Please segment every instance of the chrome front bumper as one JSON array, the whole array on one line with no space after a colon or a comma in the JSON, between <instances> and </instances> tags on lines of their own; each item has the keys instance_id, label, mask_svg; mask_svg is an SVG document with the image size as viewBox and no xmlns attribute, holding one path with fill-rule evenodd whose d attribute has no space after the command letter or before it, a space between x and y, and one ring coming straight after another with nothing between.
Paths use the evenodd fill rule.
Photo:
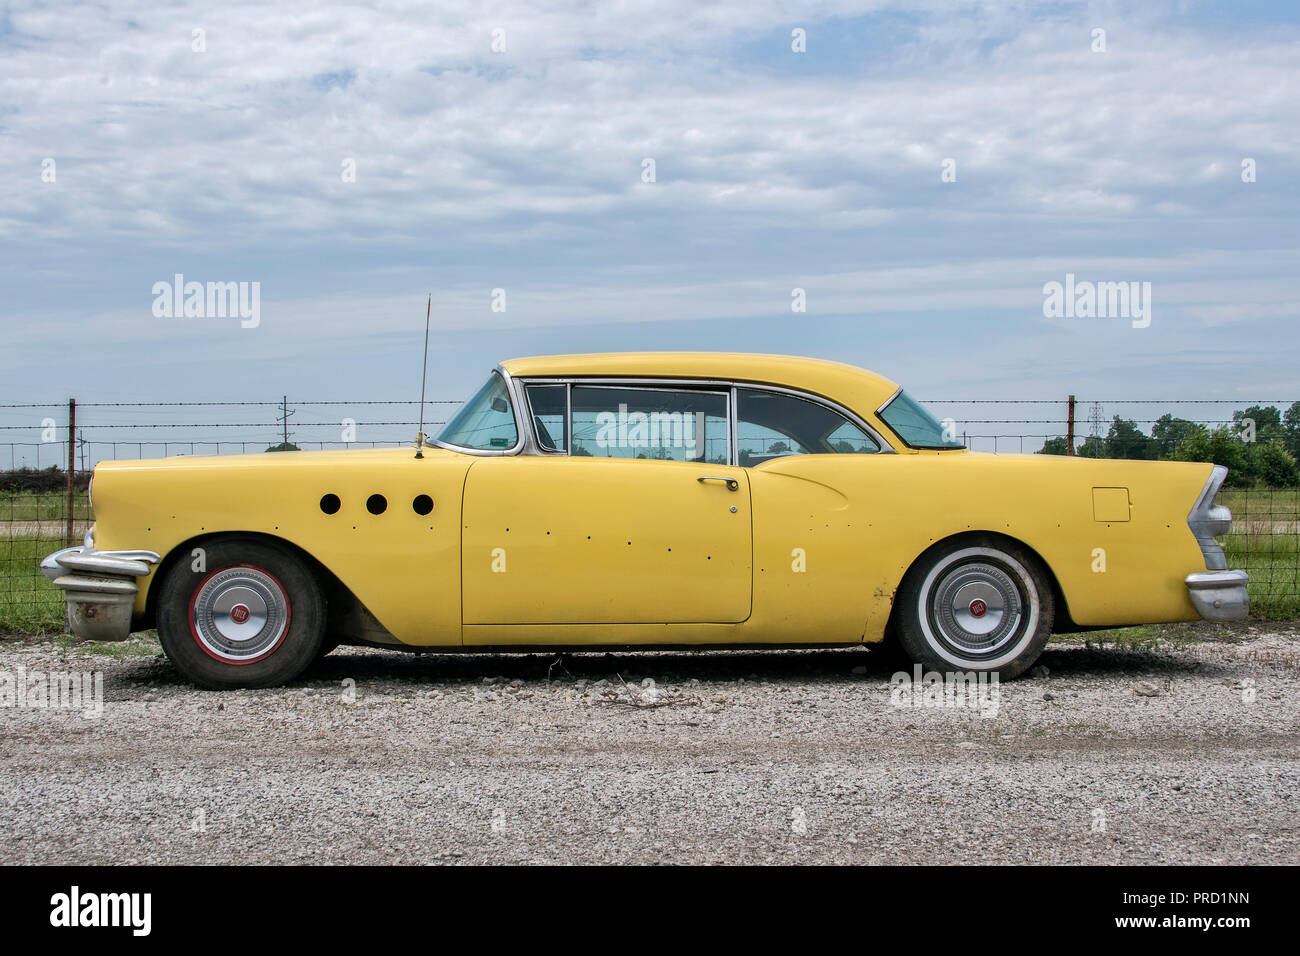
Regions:
<instances>
[{"instance_id":1,"label":"chrome front bumper","mask_svg":"<svg viewBox=\"0 0 1300 956\"><path fill-rule=\"evenodd\" d=\"M66 629L77 637L101 641L118 641L127 639L131 632L132 609L139 589L135 579L148 575L161 556L152 551L97 551L88 544L56 551L43 559L40 566L43 573L53 584L66 592Z\"/></svg>"},{"instance_id":2,"label":"chrome front bumper","mask_svg":"<svg viewBox=\"0 0 1300 956\"><path fill-rule=\"evenodd\" d=\"M1243 570L1221 570L1189 574L1185 579L1191 601L1201 617L1206 620L1220 622L1245 620L1249 611L1249 598L1247 590L1248 573Z\"/></svg>"}]
</instances>

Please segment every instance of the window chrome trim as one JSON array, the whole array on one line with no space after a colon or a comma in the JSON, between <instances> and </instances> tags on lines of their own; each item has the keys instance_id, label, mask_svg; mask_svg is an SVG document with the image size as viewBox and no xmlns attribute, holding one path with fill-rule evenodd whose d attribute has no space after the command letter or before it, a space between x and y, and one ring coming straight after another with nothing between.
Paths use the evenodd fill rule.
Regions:
<instances>
[{"instance_id":1,"label":"window chrome trim","mask_svg":"<svg viewBox=\"0 0 1300 956\"><path fill-rule=\"evenodd\" d=\"M528 447L523 453L550 456L569 456L569 450L567 446L572 444L571 433L571 384L564 382L539 382L525 380L520 382L520 388L525 397L529 426ZM545 387L565 387L565 429L566 449L556 449L542 445L535 429L536 414L527 393L530 386Z\"/></svg>"},{"instance_id":2,"label":"window chrome trim","mask_svg":"<svg viewBox=\"0 0 1300 956\"><path fill-rule=\"evenodd\" d=\"M878 417L880 417L883 410L889 406L903 391L903 387L899 386L890 396L890 397L877 408L874 413ZM884 421L882 417L882 422Z\"/></svg>"},{"instance_id":3,"label":"window chrome trim","mask_svg":"<svg viewBox=\"0 0 1300 956\"><path fill-rule=\"evenodd\" d=\"M521 391L529 385L568 384L567 404L569 415L567 426L568 443L572 446L572 390L574 386L587 386L670 388L681 387L723 394L728 400L728 467L740 467L738 449L738 419L737 390L743 388L783 394L819 405L838 414L860 429L879 446L877 451L857 454L891 455L900 453L880 431L851 409L825 396L791 387L740 380L594 376L530 376L516 380ZM550 455L571 454L571 448L564 453L543 451L533 437L530 417L527 427L529 446L538 450L523 452L529 454ZM891 396L890 401L902 391L901 387Z\"/></svg>"},{"instance_id":4,"label":"window chrome trim","mask_svg":"<svg viewBox=\"0 0 1300 956\"><path fill-rule=\"evenodd\" d=\"M569 405L570 423L572 418L572 392L575 387L584 387L652 391L667 391L676 384L680 384L681 380L668 380L661 382L627 379L603 380L575 378L567 381L570 399ZM697 383L701 386L677 390L718 396L723 398L726 407L723 418L728 423L727 450L728 458L727 467L735 467L734 462L731 458L733 407L731 403L731 391L725 384L711 381ZM525 384L545 384L535 380L529 379Z\"/></svg>"},{"instance_id":5,"label":"window chrome trim","mask_svg":"<svg viewBox=\"0 0 1300 956\"><path fill-rule=\"evenodd\" d=\"M728 451L729 461L739 468L738 425L738 387L733 383L730 389L729 398L728 435Z\"/></svg>"},{"instance_id":6,"label":"window chrome trim","mask_svg":"<svg viewBox=\"0 0 1300 956\"><path fill-rule=\"evenodd\" d=\"M520 389L518 385L503 366L498 365L489 374L499 374L505 383L507 394L511 401L511 411L516 425L517 437L515 445L508 449L479 449L456 445L437 438L428 441L430 445L447 449L463 454L482 457L500 457L518 454L532 439L531 429L524 429L520 420Z\"/></svg>"}]
</instances>

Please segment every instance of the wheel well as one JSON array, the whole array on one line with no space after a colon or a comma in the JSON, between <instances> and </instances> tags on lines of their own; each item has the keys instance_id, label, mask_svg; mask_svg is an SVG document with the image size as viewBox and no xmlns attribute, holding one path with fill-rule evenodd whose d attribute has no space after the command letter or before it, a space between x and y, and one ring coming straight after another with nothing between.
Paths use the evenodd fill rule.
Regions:
<instances>
[{"instance_id":1,"label":"wheel well","mask_svg":"<svg viewBox=\"0 0 1300 956\"><path fill-rule=\"evenodd\" d=\"M190 559L193 549L208 541L232 538L266 542L284 548L299 558L315 579L326 598L327 606L331 603L330 599L341 593L355 600L349 589L327 568L318 560L296 544L277 536L259 532L224 531L204 533L190 538L174 547L160 562L152 577L142 620L133 621L133 631L155 627L158 596L162 590L161 583L178 564Z\"/></svg>"},{"instance_id":2,"label":"wheel well","mask_svg":"<svg viewBox=\"0 0 1300 956\"><path fill-rule=\"evenodd\" d=\"M946 551L967 541L1000 542L1012 545L1025 552L1038 563L1039 569L1043 572L1051 587L1056 614L1053 626L1053 633L1064 633L1079 629L1069 612L1068 604L1054 571L1036 550L1024 541L1003 533L988 531L964 531L936 541L916 556L900 579L885 630L886 640L893 637L898 609L897 596L910 575L932 554L940 550Z\"/></svg>"}]
</instances>

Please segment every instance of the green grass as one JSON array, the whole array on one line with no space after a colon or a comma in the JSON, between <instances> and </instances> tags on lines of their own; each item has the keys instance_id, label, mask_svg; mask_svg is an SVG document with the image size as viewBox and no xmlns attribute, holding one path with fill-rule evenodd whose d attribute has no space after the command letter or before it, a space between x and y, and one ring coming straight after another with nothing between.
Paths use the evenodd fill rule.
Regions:
<instances>
[{"instance_id":1,"label":"green grass","mask_svg":"<svg viewBox=\"0 0 1300 956\"><path fill-rule=\"evenodd\" d=\"M66 493L0 492L0 634L59 634L64 630L64 604L62 592L52 586L39 571L39 562L46 555L67 545L62 528L67 506ZM89 499L84 491L74 494L74 515L79 524L90 520ZM48 522L52 525L36 529L27 522ZM14 527L13 521L26 525Z\"/></svg>"},{"instance_id":2,"label":"green grass","mask_svg":"<svg viewBox=\"0 0 1300 956\"><path fill-rule=\"evenodd\" d=\"M67 497L65 493L40 493L0 491L0 521L64 521L67 505ZM90 514L89 499L85 492L76 492L74 496L74 515L77 520L89 520Z\"/></svg>"},{"instance_id":3,"label":"green grass","mask_svg":"<svg viewBox=\"0 0 1300 956\"><path fill-rule=\"evenodd\" d=\"M1137 651L1154 649L1169 642L1168 638L1160 629L1158 625L1142 625L1138 626L1083 634L1085 644L1092 646L1104 646L1109 645Z\"/></svg>"},{"instance_id":4,"label":"green grass","mask_svg":"<svg viewBox=\"0 0 1300 956\"><path fill-rule=\"evenodd\" d=\"M1257 549L1244 551L1227 548L1228 567L1246 570L1250 576L1248 588L1253 616L1269 619L1287 619L1300 617L1300 567L1297 563L1298 556L1293 543L1290 551L1262 551Z\"/></svg>"},{"instance_id":5,"label":"green grass","mask_svg":"<svg viewBox=\"0 0 1300 956\"><path fill-rule=\"evenodd\" d=\"M1260 529L1255 533L1233 532L1221 538L1226 553L1243 561L1262 559L1275 561L1282 560L1294 567L1297 566L1297 555L1300 555L1300 533Z\"/></svg>"},{"instance_id":6,"label":"green grass","mask_svg":"<svg viewBox=\"0 0 1300 956\"><path fill-rule=\"evenodd\" d=\"M1222 539L1230 568L1242 568L1251 575L1249 589L1253 613L1261 618L1280 619L1300 617L1300 489L1258 489L1224 489L1216 498L1217 503L1227 506L1233 514L1233 531Z\"/></svg>"},{"instance_id":7,"label":"green grass","mask_svg":"<svg viewBox=\"0 0 1300 956\"><path fill-rule=\"evenodd\" d=\"M64 624L64 602L62 592L47 581L38 569L39 561L49 553L65 546L65 538L33 537L0 537L0 633L40 634L62 633Z\"/></svg>"},{"instance_id":8,"label":"green grass","mask_svg":"<svg viewBox=\"0 0 1300 956\"><path fill-rule=\"evenodd\" d=\"M1220 492L1214 501L1229 508L1235 521L1266 519L1277 521L1300 521L1300 489L1260 489L1227 489Z\"/></svg>"},{"instance_id":9,"label":"green grass","mask_svg":"<svg viewBox=\"0 0 1300 956\"><path fill-rule=\"evenodd\" d=\"M70 635L62 635L57 640L61 655L65 657L71 654L84 655L88 654L116 659L124 659L155 656L162 653L155 630L134 634L127 641L101 642L80 640Z\"/></svg>"}]
</instances>

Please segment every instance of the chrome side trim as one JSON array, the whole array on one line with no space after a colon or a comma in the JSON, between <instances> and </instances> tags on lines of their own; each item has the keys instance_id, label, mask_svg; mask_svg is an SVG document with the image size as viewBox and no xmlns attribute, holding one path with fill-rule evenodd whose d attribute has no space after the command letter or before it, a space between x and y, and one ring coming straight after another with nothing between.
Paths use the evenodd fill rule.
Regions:
<instances>
[{"instance_id":1,"label":"chrome side trim","mask_svg":"<svg viewBox=\"0 0 1300 956\"><path fill-rule=\"evenodd\" d=\"M1189 597L1198 613L1203 619L1218 622L1245 620L1249 613L1248 574L1243 569L1192 573L1185 578L1185 583L1188 588Z\"/></svg>"}]
</instances>

